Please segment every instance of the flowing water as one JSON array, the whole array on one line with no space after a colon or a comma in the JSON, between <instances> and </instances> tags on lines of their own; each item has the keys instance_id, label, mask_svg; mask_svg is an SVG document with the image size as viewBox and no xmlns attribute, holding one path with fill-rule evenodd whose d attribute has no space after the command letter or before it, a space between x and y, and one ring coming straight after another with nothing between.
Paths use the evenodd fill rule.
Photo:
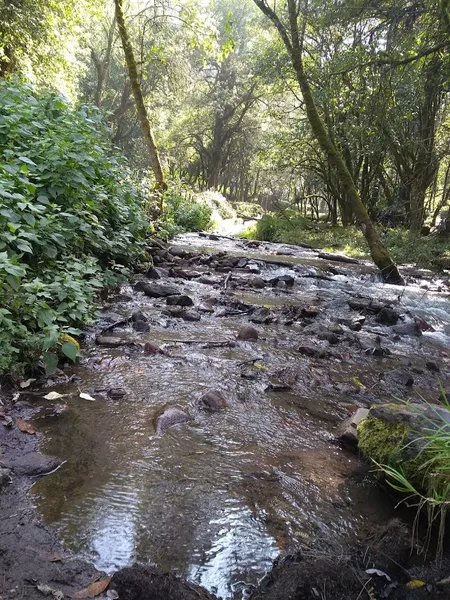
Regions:
<instances>
[{"instance_id":1,"label":"flowing water","mask_svg":"<svg viewBox=\"0 0 450 600\"><path fill-rule=\"evenodd\" d=\"M41 408L34 421L45 435L42 450L66 461L59 470L35 483L32 494L46 524L53 524L69 553L91 558L99 569L111 571L138 561L177 572L230 599L238 581L255 582L269 569L275 555L298 544L316 547L337 546L342 542L391 517L393 509L382 491L366 475L367 467L334 442L335 425L356 405L366 405L375 396L389 397L391 393L381 376L399 367L417 370L417 391L426 396L434 393L436 375L423 369L424 362L431 359L443 363L450 330L450 310L445 282L425 280L420 273L407 288L381 285L369 264L345 265L319 260L315 251L269 244L252 250L236 240L207 238L192 234L179 237L177 244L197 253L226 252L251 259L247 269L237 269L225 290L223 273L210 273L217 285L172 279L197 305L212 302L214 313L203 313L200 322L188 322L165 315L165 300L149 298L126 285L103 316L113 322L140 308L149 319L150 332L138 334L126 325L110 333L127 341L157 343L167 354L146 355L136 344L110 349L94 344L94 330L84 346L82 363L68 371L71 379L52 388L65 396L58 401L39 400ZM357 294L392 301L408 319L421 316L431 327L421 338L391 336L385 327L372 323L359 334L359 344L382 343L392 351L388 358L368 358L361 349L344 343L325 361L298 355L297 346L315 336L314 323L279 318L275 323L255 325L260 335L258 342L235 342L239 327L248 322L242 303L287 311L289 307L317 305L322 309L318 319L324 325L354 317L346 301ZM190 414L192 421L169 429L162 435L155 435L154 418L164 407L176 405ZM293 289L266 287L260 291L245 286L256 269L265 280L288 273L296 277ZM223 392L228 407L212 414L200 411L195 401L210 388ZM111 388L122 388L126 396L113 401L106 392ZM95 402L79 398L80 390L93 395ZM193 269L208 271L197 264Z\"/></svg>"}]
</instances>

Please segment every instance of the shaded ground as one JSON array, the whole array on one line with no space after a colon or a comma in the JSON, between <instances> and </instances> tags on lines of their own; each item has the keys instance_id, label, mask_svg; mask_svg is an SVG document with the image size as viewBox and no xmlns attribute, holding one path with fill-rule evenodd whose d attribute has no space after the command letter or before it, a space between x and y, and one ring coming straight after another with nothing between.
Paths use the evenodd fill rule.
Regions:
<instances>
[{"instance_id":1,"label":"shaded ground","mask_svg":"<svg viewBox=\"0 0 450 600\"><path fill-rule=\"evenodd\" d=\"M386 594L386 587L364 571L374 563L399 584L384 597L446 597L437 584L443 573L427 573L429 590L408 591L404 584L416 573L403 555L398 560L407 572L366 553L365 537L392 516L392 506L366 476L367 467L332 443L335 425L357 407L390 400L392 396L437 399L440 379L445 387L449 380L448 348L450 325L447 282L427 272L406 271L409 287L380 286L370 266L320 259L316 251L272 244L246 244L219 237L184 236L173 250L154 246L155 267L136 289L124 288L106 309L95 329L87 334L81 365L21 393L13 408L3 411L13 419L13 427L0 428L1 465L11 468L12 482L0 491L0 589L4 599L43 597L33 584L38 581L65 592L81 589L103 574L72 556L85 556L109 572L137 560L156 563L159 568L173 570L229 598L241 598L239 577L255 585L278 551L303 547L302 556L277 564L270 578L264 579L254 599L295 598L356 598L373 584L375 594ZM186 417L184 425L162 429L157 419L175 405ZM119 598L151 598L144 582L134 585L129 579ZM221 392L226 404L205 404L202 396L211 387ZM33 436L17 429L19 416L41 432ZM31 497L40 510L35 513L28 491L37 478L66 461L59 470L38 480ZM243 326L256 328L258 341L246 340ZM34 454L36 436L45 451L56 459ZM56 401L42 399L49 390L65 395ZM96 403L81 402L79 390L94 396Z\"/></svg>"}]
</instances>

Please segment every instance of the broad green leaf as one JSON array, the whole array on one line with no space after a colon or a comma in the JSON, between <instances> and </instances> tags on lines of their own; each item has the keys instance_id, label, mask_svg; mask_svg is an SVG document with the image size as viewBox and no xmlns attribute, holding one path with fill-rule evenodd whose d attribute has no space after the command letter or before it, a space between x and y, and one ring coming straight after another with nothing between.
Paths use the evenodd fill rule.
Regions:
<instances>
[{"instance_id":1,"label":"broad green leaf","mask_svg":"<svg viewBox=\"0 0 450 600\"><path fill-rule=\"evenodd\" d=\"M58 357L55 353L49 352L48 352L44 354L43 359L44 366L45 368L46 376L49 376L53 374L56 370L58 366Z\"/></svg>"},{"instance_id":2,"label":"broad green leaf","mask_svg":"<svg viewBox=\"0 0 450 600\"><path fill-rule=\"evenodd\" d=\"M67 341L61 346L61 350L65 356L66 356L74 362L75 362L76 358L77 358L78 352L77 348L73 342Z\"/></svg>"}]
</instances>

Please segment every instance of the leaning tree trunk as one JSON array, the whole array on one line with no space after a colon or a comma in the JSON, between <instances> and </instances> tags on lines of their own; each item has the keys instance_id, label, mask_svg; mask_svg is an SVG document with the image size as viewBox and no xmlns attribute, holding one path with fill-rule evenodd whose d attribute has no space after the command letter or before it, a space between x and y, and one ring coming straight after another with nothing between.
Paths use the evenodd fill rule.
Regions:
<instances>
[{"instance_id":1,"label":"leaning tree trunk","mask_svg":"<svg viewBox=\"0 0 450 600\"><path fill-rule=\"evenodd\" d=\"M395 264L381 241L377 230L362 202L354 182L341 153L333 142L318 111L304 68L302 56L302 45L298 25L299 6L296 0L288 0L288 7L290 35L275 11L268 4L266 0L253 0L265 15L269 17L277 29L289 53L296 77L301 90L308 119L314 134L329 163L334 169L341 185L342 192L348 199L352 207L356 223L366 239L374 262L381 272L384 283L403 284L403 280Z\"/></svg>"},{"instance_id":2,"label":"leaning tree trunk","mask_svg":"<svg viewBox=\"0 0 450 600\"><path fill-rule=\"evenodd\" d=\"M163 192L167 189L167 185L150 123L145 105L141 87L138 76L137 66L128 32L126 27L123 9L123 0L115 0L116 18L124 52L128 74L132 89L143 136L147 146L151 167L154 173L156 181L156 187L159 192Z\"/></svg>"}]
</instances>

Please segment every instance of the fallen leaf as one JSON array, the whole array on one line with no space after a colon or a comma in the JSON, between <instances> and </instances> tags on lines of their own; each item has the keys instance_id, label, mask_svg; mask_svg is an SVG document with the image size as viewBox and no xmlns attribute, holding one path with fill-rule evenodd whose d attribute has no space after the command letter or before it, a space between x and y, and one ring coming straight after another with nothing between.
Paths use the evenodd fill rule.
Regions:
<instances>
[{"instance_id":1,"label":"fallen leaf","mask_svg":"<svg viewBox=\"0 0 450 600\"><path fill-rule=\"evenodd\" d=\"M119 594L114 590L108 590L106 595L108 599L113 600L118 600L119 598Z\"/></svg>"},{"instance_id":2,"label":"fallen leaf","mask_svg":"<svg viewBox=\"0 0 450 600\"><path fill-rule=\"evenodd\" d=\"M77 592L70 597L74 598L94 598L102 593L109 585L112 577L108 577L102 580L91 584L86 588Z\"/></svg>"},{"instance_id":3,"label":"fallen leaf","mask_svg":"<svg viewBox=\"0 0 450 600\"><path fill-rule=\"evenodd\" d=\"M36 434L36 430L34 426L31 423L24 420L20 418L18 418L17 422L17 426L20 431L32 435Z\"/></svg>"},{"instance_id":4,"label":"fallen leaf","mask_svg":"<svg viewBox=\"0 0 450 600\"><path fill-rule=\"evenodd\" d=\"M406 585L407 588L410 589L415 589L420 588L426 585L425 582L424 582L420 580L410 580Z\"/></svg>"},{"instance_id":5,"label":"fallen leaf","mask_svg":"<svg viewBox=\"0 0 450 600\"><path fill-rule=\"evenodd\" d=\"M29 387L31 384L32 383L36 381L36 379L35 378L31 378L25 381L20 382L20 384L19 384L22 389Z\"/></svg>"},{"instance_id":6,"label":"fallen leaf","mask_svg":"<svg viewBox=\"0 0 450 600\"><path fill-rule=\"evenodd\" d=\"M50 400L54 400L59 399L65 396L65 393L64 395L57 392L51 391L53 392L50 392L44 396L42 397L45 399Z\"/></svg>"},{"instance_id":7,"label":"fallen leaf","mask_svg":"<svg viewBox=\"0 0 450 600\"><path fill-rule=\"evenodd\" d=\"M97 401L92 396L87 393L81 392L79 395L80 398L91 401Z\"/></svg>"}]
</instances>

